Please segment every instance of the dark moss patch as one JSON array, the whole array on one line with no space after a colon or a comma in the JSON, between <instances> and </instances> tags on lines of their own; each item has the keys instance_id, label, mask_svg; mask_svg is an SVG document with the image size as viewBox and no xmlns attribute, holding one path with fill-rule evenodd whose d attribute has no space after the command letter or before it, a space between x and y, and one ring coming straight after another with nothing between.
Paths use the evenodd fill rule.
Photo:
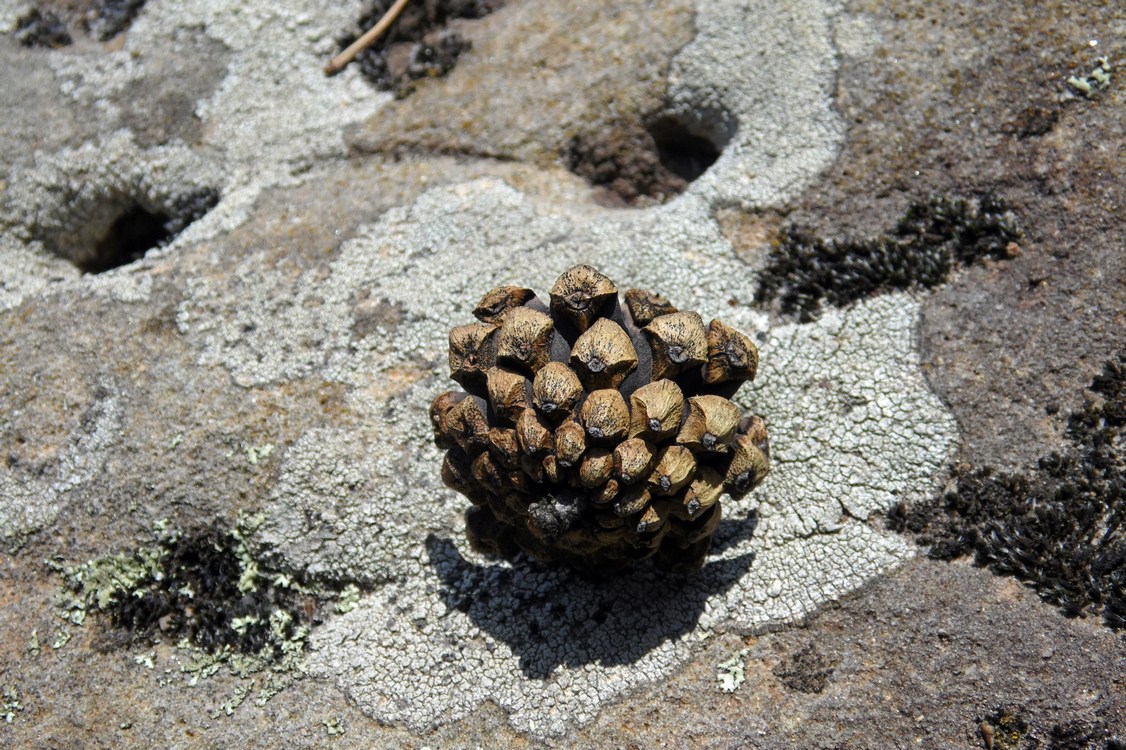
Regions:
<instances>
[{"instance_id":1,"label":"dark moss patch","mask_svg":"<svg viewBox=\"0 0 1126 750\"><path fill-rule=\"evenodd\" d=\"M212 187L203 187L198 189L178 194L172 198L167 209L168 218L163 227L173 239L190 225L208 213L220 201L220 192Z\"/></svg>"},{"instance_id":2,"label":"dark moss patch","mask_svg":"<svg viewBox=\"0 0 1126 750\"><path fill-rule=\"evenodd\" d=\"M817 694L822 692L834 670L834 664L811 644L809 644L802 649L791 655L773 669L773 673L787 689L808 694Z\"/></svg>"},{"instance_id":3,"label":"dark moss patch","mask_svg":"<svg viewBox=\"0 0 1126 750\"><path fill-rule=\"evenodd\" d=\"M98 0L88 12L85 17L85 26L93 37L100 41L108 41L127 29L145 4L145 0Z\"/></svg>"},{"instance_id":4,"label":"dark moss patch","mask_svg":"<svg viewBox=\"0 0 1126 750\"><path fill-rule=\"evenodd\" d=\"M14 36L17 42L25 47L58 48L72 44L72 38L64 21L57 15L50 10L42 11L37 8L33 8L17 20Z\"/></svg>"},{"instance_id":5,"label":"dark moss patch","mask_svg":"<svg viewBox=\"0 0 1126 750\"><path fill-rule=\"evenodd\" d=\"M203 188L173 197L164 210L152 210L137 202L133 202L123 209L97 244L93 252L77 264L82 271L88 273L100 273L139 260L150 250L167 244L188 226L203 216L219 202L219 192L211 188Z\"/></svg>"},{"instance_id":6,"label":"dark moss patch","mask_svg":"<svg viewBox=\"0 0 1126 750\"><path fill-rule=\"evenodd\" d=\"M939 197L913 204L890 232L873 237L836 239L823 237L807 228L792 226L783 229L771 250L756 293L756 302L761 305L776 303L784 314L798 314L803 321L817 317L823 302L840 307L879 293L916 288L931 288L945 281L956 267L985 258L1006 258L1015 251L1013 245L1021 236L1015 216L1001 200L987 194L979 198Z\"/></svg>"},{"instance_id":7,"label":"dark moss patch","mask_svg":"<svg viewBox=\"0 0 1126 750\"><path fill-rule=\"evenodd\" d=\"M998 708L981 722L980 727L985 746L991 750L1033 750L1040 744L1027 738L1031 727L1020 709L1008 706Z\"/></svg>"},{"instance_id":8,"label":"dark moss patch","mask_svg":"<svg viewBox=\"0 0 1126 750\"><path fill-rule=\"evenodd\" d=\"M135 642L161 636L176 641L183 639L210 653L235 652L272 660L280 658L296 642L301 646L320 604L342 591L344 587L311 586L283 570L272 556L251 550L241 529L227 530L215 524L182 534L163 534L154 545L61 570L65 582L60 601L60 615L79 622L88 613L101 614L109 625Z\"/></svg>"},{"instance_id":9,"label":"dark moss patch","mask_svg":"<svg viewBox=\"0 0 1126 750\"><path fill-rule=\"evenodd\" d=\"M1104 722L1091 722L1072 720L1052 725L1047 728L1028 718L1024 709L1012 706L1000 706L980 721L979 728L984 746L991 750L1085 750L1124 750L1126 743L1119 739Z\"/></svg>"},{"instance_id":10,"label":"dark moss patch","mask_svg":"<svg viewBox=\"0 0 1126 750\"><path fill-rule=\"evenodd\" d=\"M471 47L470 42L455 30L448 28L450 22L459 19L474 19L483 17L504 5L504 0L424 0L408 4L384 35L355 58L361 72L376 88L393 92L401 98L409 94L419 79L443 76L453 69L460 55ZM342 50L379 21L395 0L373 0L364 6L355 29L337 40Z\"/></svg>"},{"instance_id":11,"label":"dark moss patch","mask_svg":"<svg viewBox=\"0 0 1126 750\"><path fill-rule=\"evenodd\" d=\"M22 46L56 48L73 44L68 25L83 30L98 41L105 42L117 36L128 28L144 6L146 0L80 0L76 2L47 3L43 5L53 5L62 15L48 8L33 8L18 20L14 36Z\"/></svg>"},{"instance_id":12,"label":"dark moss patch","mask_svg":"<svg viewBox=\"0 0 1126 750\"><path fill-rule=\"evenodd\" d=\"M1108 627L1126 629L1126 352L1107 364L1089 388L1097 397L1068 419L1068 449L1043 458L1025 474L1001 473L988 467L964 470L957 478L956 488L937 503L894 507L890 514L891 528L913 533L935 559L951 559L973 553L976 562L1000 574L1011 575L1035 588L1043 599L1060 607L1068 615L1100 614Z\"/></svg>"},{"instance_id":13,"label":"dark moss patch","mask_svg":"<svg viewBox=\"0 0 1126 750\"><path fill-rule=\"evenodd\" d=\"M1116 736L1106 724L1101 722L1088 722L1073 720L1052 726L1048 733L1047 750L1056 750L1126 750L1126 739Z\"/></svg>"}]
</instances>

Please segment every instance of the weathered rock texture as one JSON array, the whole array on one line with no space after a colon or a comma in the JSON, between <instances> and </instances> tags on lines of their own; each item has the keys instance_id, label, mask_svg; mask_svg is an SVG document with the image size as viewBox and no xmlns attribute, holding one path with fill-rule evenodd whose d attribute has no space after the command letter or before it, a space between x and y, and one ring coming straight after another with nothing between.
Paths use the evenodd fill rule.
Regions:
<instances>
[{"instance_id":1,"label":"weathered rock texture","mask_svg":"<svg viewBox=\"0 0 1126 750\"><path fill-rule=\"evenodd\" d=\"M108 42L72 24L69 47L22 47L14 34L30 4L0 0L0 415L0 535L8 553L0 580L0 743L16 747L163 746L658 746L686 730L700 747L955 747L981 742L981 724L1018 712L1031 740L1087 735L1101 748L1126 724L1123 640L1093 620L1069 620L1016 583L958 564L913 561L915 544L883 523L889 507L937 499L955 463L1020 470L1055 447L1126 327L1123 58L1126 14L1112 6L738 0L545 4L518 0L457 29L471 44L444 78L420 79L406 99L373 89L354 69L328 79L320 71L360 12L357 4L286 0L253 8L232 0L147 4ZM602 585L526 561L490 563L463 544L462 501L442 484L426 406L445 388L447 330L470 316L481 290L508 283L541 289L579 262L752 333L762 355L758 380L734 398L769 419L773 468L760 490L731 508L701 572L674 585L647 567ZM235 528L250 519L254 530L241 564L278 575L277 588L306 593L297 611L309 623L303 658L252 673L156 634L117 630L104 615L57 617L58 569L133 552L161 533ZM943 286L867 296L804 322L754 302L772 243L798 225L836 242L885 234L908 209L935 196L981 198L1002 199L1022 232L1011 251L954 273ZM616 177L642 176L610 196L569 159L573 143L606 141ZM683 190L641 190L658 165L683 180ZM721 694L716 664L746 681Z\"/></svg>"}]
</instances>

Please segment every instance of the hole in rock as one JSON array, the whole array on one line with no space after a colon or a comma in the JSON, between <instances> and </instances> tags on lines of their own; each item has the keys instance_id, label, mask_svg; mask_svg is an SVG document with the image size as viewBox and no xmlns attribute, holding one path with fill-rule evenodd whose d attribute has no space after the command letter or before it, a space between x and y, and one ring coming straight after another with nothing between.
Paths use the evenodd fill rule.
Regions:
<instances>
[{"instance_id":1,"label":"hole in rock","mask_svg":"<svg viewBox=\"0 0 1126 750\"><path fill-rule=\"evenodd\" d=\"M611 205L641 206L664 202L681 193L713 165L731 136L723 118L710 128L702 115L691 119L670 113L662 113L643 121L621 121L577 135L569 143L564 156L570 170L597 187L604 188L601 198Z\"/></svg>"},{"instance_id":2,"label":"hole in rock","mask_svg":"<svg viewBox=\"0 0 1126 750\"><path fill-rule=\"evenodd\" d=\"M647 128L654 140L660 162L665 169L689 183L695 180L705 173L719 157L720 149L713 141L690 130L682 121L674 117L664 116L656 120Z\"/></svg>"},{"instance_id":3,"label":"hole in rock","mask_svg":"<svg viewBox=\"0 0 1126 750\"><path fill-rule=\"evenodd\" d=\"M136 205L124 213L113 223L108 232L96 246L94 255L88 260L77 265L86 273L100 273L138 260L150 249L167 243L172 236L165 227L169 220L168 215L151 213L140 206Z\"/></svg>"},{"instance_id":4,"label":"hole in rock","mask_svg":"<svg viewBox=\"0 0 1126 750\"><path fill-rule=\"evenodd\" d=\"M146 207L135 201L123 207L111 221L106 231L90 251L73 258L74 263L85 273L101 273L133 262L143 257L149 250L166 245L188 226L208 212L218 202L219 193L210 187L173 198L165 208Z\"/></svg>"}]
</instances>

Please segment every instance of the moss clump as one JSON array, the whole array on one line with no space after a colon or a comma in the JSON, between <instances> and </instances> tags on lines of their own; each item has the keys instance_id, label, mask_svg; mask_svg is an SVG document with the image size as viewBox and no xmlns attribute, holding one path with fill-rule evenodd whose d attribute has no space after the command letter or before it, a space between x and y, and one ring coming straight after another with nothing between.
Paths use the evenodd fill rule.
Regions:
<instances>
[{"instance_id":1,"label":"moss clump","mask_svg":"<svg viewBox=\"0 0 1126 750\"><path fill-rule=\"evenodd\" d=\"M957 487L938 503L892 509L891 527L916 534L919 542L928 546L931 558L950 559L973 553L977 563L1001 574L1011 575L1033 586L1042 598L1062 608L1068 615L1101 614L1106 624L1115 629L1126 628L1126 352L1107 364L1089 388L1099 397L1070 417L1068 429L1069 449L1041 459L1035 468L1024 474L1000 473L987 467L965 472L957 480Z\"/></svg>"},{"instance_id":2,"label":"moss clump","mask_svg":"<svg viewBox=\"0 0 1126 750\"><path fill-rule=\"evenodd\" d=\"M815 648L813 644L809 644L802 649L791 655L775 667L772 671L786 689L809 694L819 694L824 690L835 668L832 661Z\"/></svg>"},{"instance_id":3,"label":"moss clump","mask_svg":"<svg viewBox=\"0 0 1126 750\"><path fill-rule=\"evenodd\" d=\"M51 11L33 8L17 20L14 36L17 42L25 47L37 47L53 49L71 45L72 39L66 24L60 17Z\"/></svg>"},{"instance_id":4,"label":"moss clump","mask_svg":"<svg viewBox=\"0 0 1126 750\"><path fill-rule=\"evenodd\" d=\"M413 91L413 83L419 79L443 76L453 68L461 54L470 48L470 43L455 30L447 28L450 21L480 18L503 6L503 0L421 0L407 5L385 34L355 57L362 73L377 89L395 92L400 98ZM372 0L364 5L355 29L337 40L342 50L380 20L395 0Z\"/></svg>"},{"instance_id":5,"label":"moss clump","mask_svg":"<svg viewBox=\"0 0 1126 750\"><path fill-rule=\"evenodd\" d=\"M999 708L981 724L983 733L987 738L986 746L996 750L1020 750L1035 747L1035 744L1023 743L1024 738L1029 733L1030 725L1016 708L1006 706Z\"/></svg>"},{"instance_id":6,"label":"moss clump","mask_svg":"<svg viewBox=\"0 0 1126 750\"><path fill-rule=\"evenodd\" d=\"M913 204L892 231L874 237L830 239L798 226L785 227L772 248L755 296L760 306L776 302L784 314L798 314L804 322L816 318L823 302L840 307L879 293L916 288L930 288L944 282L959 264L968 264L985 257L1006 258L1013 252L1011 244L1021 237L1014 215L1001 200L988 195L979 198L939 197Z\"/></svg>"},{"instance_id":7,"label":"moss clump","mask_svg":"<svg viewBox=\"0 0 1126 750\"><path fill-rule=\"evenodd\" d=\"M89 32L99 41L108 41L127 29L140 12L146 0L97 0L91 10L87 12L84 20Z\"/></svg>"}]
</instances>

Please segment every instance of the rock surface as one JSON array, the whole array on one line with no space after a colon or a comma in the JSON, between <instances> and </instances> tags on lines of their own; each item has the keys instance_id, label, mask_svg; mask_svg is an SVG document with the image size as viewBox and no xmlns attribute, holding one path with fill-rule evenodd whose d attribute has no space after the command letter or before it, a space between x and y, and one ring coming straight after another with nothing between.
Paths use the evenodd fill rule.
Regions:
<instances>
[{"instance_id":1,"label":"rock surface","mask_svg":"<svg viewBox=\"0 0 1126 750\"><path fill-rule=\"evenodd\" d=\"M472 46L445 77L419 81L403 99L373 90L354 69L326 79L320 69L361 9L317 0L288 0L253 9L233 0L145 5L121 34L99 43L72 20L71 47L21 48L12 34L28 5L0 0L0 112L0 537L5 547L0 616L1 745L16 747L226 746L579 747L978 747L1001 710L1020 713L1026 744L1104 748L1126 739L1126 641L1093 618L1070 620L1018 584L964 564L931 562L882 519L896 503L934 502L958 465L1020 469L1061 446L1066 419L1104 363L1126 343L1125 106L1118 65L1126 66L1126 12L1052 1L1021 10L997 3L734 0L508 3L488 16L456 25ZM610 583L478 557L464 541L461 498L441 485L426 408L447 387L446 335L493 285L515 283L545 291L561 270L588 261L622 284L659 289L676 304L724 319L756 336L763 362L756 383L737 398L769 421L775 469L761 490L732 507L705 570L688 580L664 580L645 567ZM250 530L235 572L305 596L300 658L251 668L235 654L215 659L152 628L126 633L102 613L58 615L65 571L213 523ZM1024 232L1011 257L962 267L943 286L871 297L803 323L752 303L767 253L783 226L798 223L832 239L880 234L929 195L978 196L1003 198ZM659 162L687 185L680 195L612 196L567 169L577 136L606 139L618 166Z\"/></svg>"}]
</instances>

